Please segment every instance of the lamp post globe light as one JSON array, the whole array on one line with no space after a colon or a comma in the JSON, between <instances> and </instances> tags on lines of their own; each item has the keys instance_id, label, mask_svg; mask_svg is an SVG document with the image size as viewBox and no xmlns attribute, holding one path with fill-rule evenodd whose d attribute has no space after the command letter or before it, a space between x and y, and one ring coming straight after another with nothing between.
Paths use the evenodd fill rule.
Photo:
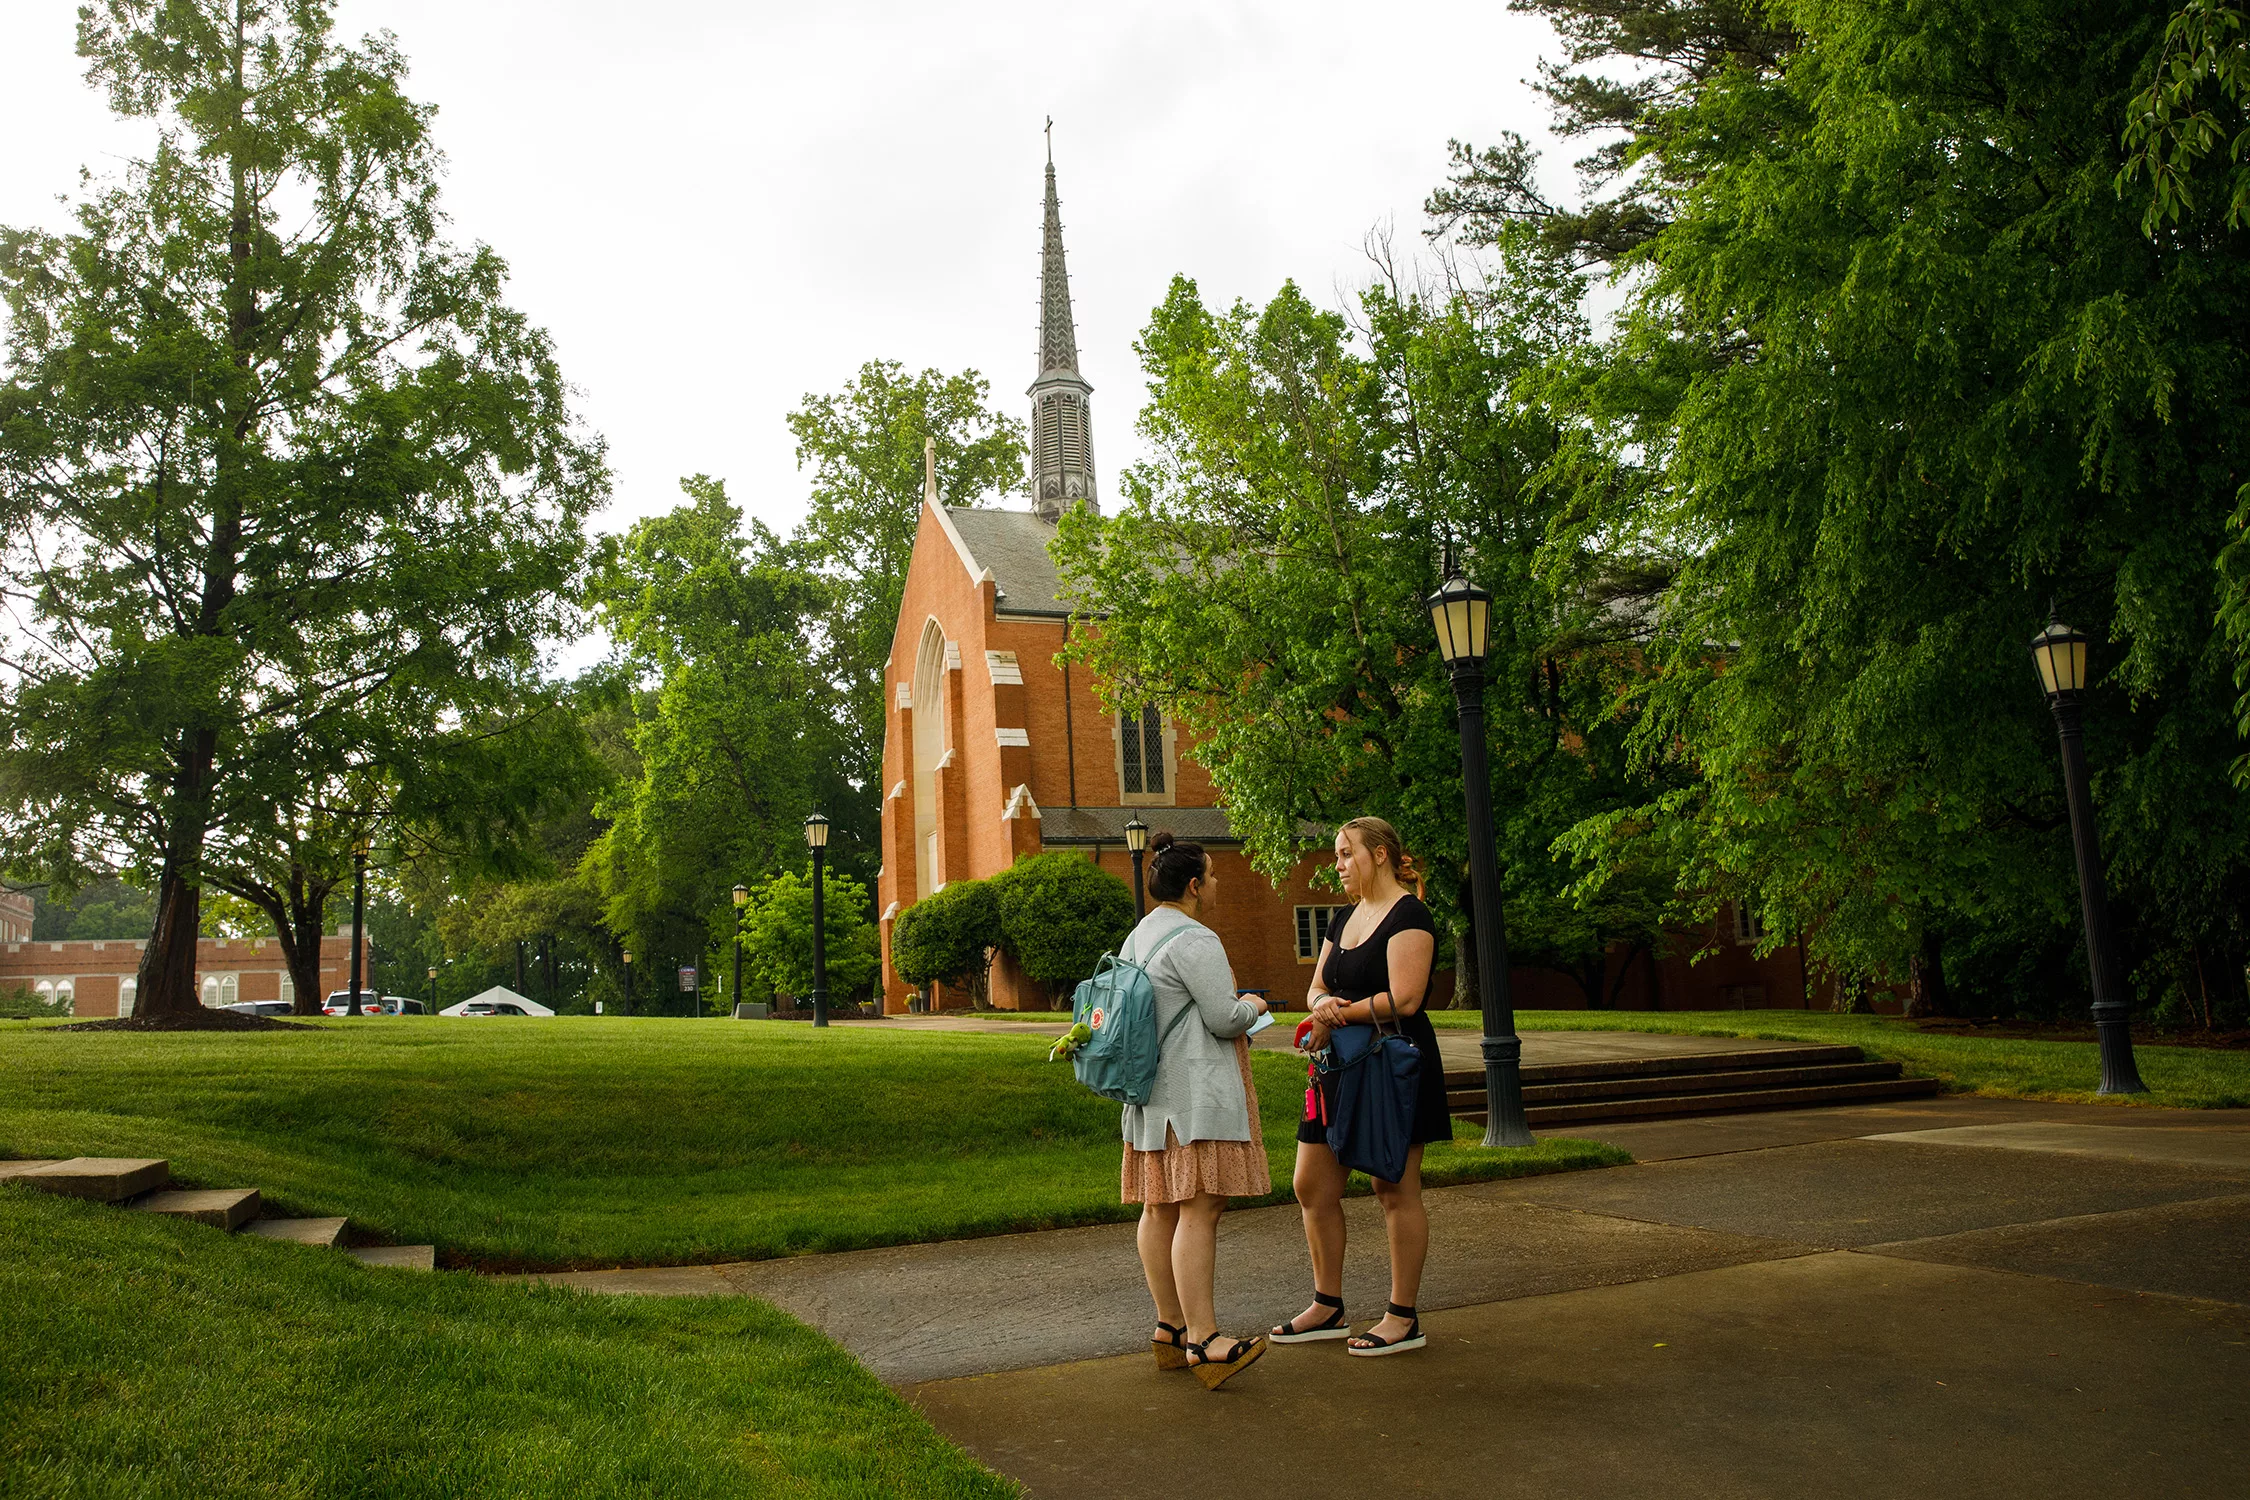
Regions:
<instances>
[{"instance_id":1,"label":"lamp post globe light","mask_svg":"<svg viewBox=\"0 0 2250 1500\"><path fill-rule=\"evenodd\" d=\"M1146 915L1143 872L1145 852L1148 844L1149 827L1136 816L1127 822L1124 828L1125 841L1131 857L1136 915L1137 920Z\"/></svg>"},{"instance_id":2,"label":"lamp post globe light","mask_svg":"<svg viewBox=\"0 0 2250 1500\"><path fill-rule=\"evenodd\" d=\"M629 1017L632 1013L632 969L633 955L629 949L621 951L623 970L623 1013Z\"/></svg>"},{"instance_id":3,"label":"lamp post globe light","mask_svg":"<svg viewBox=\"0 0 2250 1500\"><path fill-rule=\"evenodd\" d=\"M1535 1144L1525 1116L1521 1080L1521 1042L1514 1025L1492 814L1484 712L1484 664L1488 643L1491 596L1462 577L1448 558L1446 579L1426 602L1455 694L1460 737L1465 813L1482 1014L1487 1103L1486 1147L1520 1147Z\"/></svg>"},{"instance_id":4,"label":"lamp post globe light","mask_svg":"<svg viewBox=\"0 0 2250 1500\"><path fill-rule=\"evenodd\" d=\"M817 811L805 819L805 837L812 854L813 928L813 1025L820 1028L828 1025L826 994L823 863L829 832L829 820Z\"/></svg>"},{"instance_id":5,"label":"lamp post globe light","mask_svg":"<svg viewBox=\"0 0 2250 1500\"><path fill-rule=\"evenodd\" d=\"M2083 743L2082 697L2087 681L2088 636L2050 618L2050 624L2031 640L2032 656L2057 727L2081 898L2082 915L2093 995L2092 1014L2100 1044L2100 1095L2147 1093L2134 1062L2126 1001L2114 995L2113 942L2106 900L2106 879L2099 846Z\"/></svg>"},{"instance_id":6,"label":"lamp post globe light","mask_svg":"<svg viewBox=\"0 0 2250 1500\"><path fill-rule=\"evenodd\" d=\"M732 1005L739 1006L742 1002L741 992L742 980L742 946L740 925L749 897L749 892L746 886L737 883L732 889L732 902L735 909L732 984Z\"/></svg>"},{"instance_id":7,"label":"lamp post globe light","mask_svg":"<svg viewBox=\"0 0 2250 1500\"><path fill-rule=\"evenodd\" d=\"M437 1011L437 979L438 971L435 966L428 966L426 970L426 977L429 994L429 1012L434 1015Z\"/></svg>"}]
</instances>

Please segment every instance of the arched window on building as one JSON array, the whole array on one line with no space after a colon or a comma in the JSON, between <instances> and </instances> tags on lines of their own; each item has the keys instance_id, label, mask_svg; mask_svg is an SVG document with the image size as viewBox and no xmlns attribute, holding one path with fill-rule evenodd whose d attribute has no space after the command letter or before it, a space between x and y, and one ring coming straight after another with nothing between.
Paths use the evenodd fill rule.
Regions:
<instances>
[{"instance_id":1,"label":"arched window on building","mask_svg":"<svg viewBox=\"0 0 2250 1500\"><path fill-rule=\"evenodd\" d=\"M204 975L201 990L202 1004L207 1007L221 1007L236 1003L238 996L238 979L234 973Z\"/></svg>"}]
</instances>

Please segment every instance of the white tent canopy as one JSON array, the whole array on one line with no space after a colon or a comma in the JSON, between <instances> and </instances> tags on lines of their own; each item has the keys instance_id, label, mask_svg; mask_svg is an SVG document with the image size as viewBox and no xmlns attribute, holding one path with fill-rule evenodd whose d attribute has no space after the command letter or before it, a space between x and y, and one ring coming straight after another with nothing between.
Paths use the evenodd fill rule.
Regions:
<instances>
[{"instance_id":1,"label":"white tent canopy","mask_svg":"<svg viewBox=\"0 0 2250 1500\"><path fill-rule=\"evenodd\" d=\"M555 1012L503 986L495 986L452 1006L438 1012L445 1016L462 1016L469 1005L481 1003L505 1003L517 1006L531 1016L553 1016Z\"/></svg>"}]
</instances>

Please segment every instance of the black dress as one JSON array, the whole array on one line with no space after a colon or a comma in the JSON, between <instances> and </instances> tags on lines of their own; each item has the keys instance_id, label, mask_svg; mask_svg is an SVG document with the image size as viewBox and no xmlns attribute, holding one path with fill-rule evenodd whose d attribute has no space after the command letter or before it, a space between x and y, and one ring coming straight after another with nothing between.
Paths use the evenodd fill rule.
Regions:
<instances>
[{"instance_id":1,"label":"black dress","mask_svg":"<svg viewBox=\"0 0 2250 1500\"><path fill-rule=\"evenodd\" d=\"M1380 993L1395 993L1386 950L1391 937L1403 932L1421 931L1433 934L1432 968L1436 930L1425 904L1409 892L1399 896L1373 933L1360 944L1347 947L1342 939L1353 908L1339 909L1326 936L1331 949L1324 969L1319 974L1322 987L1344 1001L1358 1002ZM1421 1058L1415 1117L1410 1139L1415 1144L1452 1140L1452 1122L1447 1102L1443 1065L1434 1026L1425 1012L1419 1009L1397 1022L1398 1031L1417 1048ZM1325 1126L1310 1117L1300 1121L1297 1137L1301 1143L1325 1144ZM1425 975L1424 1000L1428 998L1430 976Z\"/></svg>"}]
</instances>

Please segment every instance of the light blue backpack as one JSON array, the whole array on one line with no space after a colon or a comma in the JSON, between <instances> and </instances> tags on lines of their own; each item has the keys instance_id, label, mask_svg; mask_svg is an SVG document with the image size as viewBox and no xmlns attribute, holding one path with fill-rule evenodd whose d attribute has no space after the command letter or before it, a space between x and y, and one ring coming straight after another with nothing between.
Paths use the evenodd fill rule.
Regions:
<instances>
[{"instance_id":1,"label":"light blue backpack","mask_svg":"<svg viewBox=\"0 0 2250 1500\"><path fill-rule=\"evenodd\" d=\"M1076 1078L1098 1095L1127 1104L1145 1105L1152 1094L1163 1042L1196 1010L1193 1004L1184 1007L1159 1036L1154 990L1146 968L1170 941L1195 924L1183 923L1164 936L1138 963L1104 954L1091 978L1081 982L1075 990L1074 1023L1087 1025L1091 1036L1071 1055Z\"/></svg>"}]
</instances>

